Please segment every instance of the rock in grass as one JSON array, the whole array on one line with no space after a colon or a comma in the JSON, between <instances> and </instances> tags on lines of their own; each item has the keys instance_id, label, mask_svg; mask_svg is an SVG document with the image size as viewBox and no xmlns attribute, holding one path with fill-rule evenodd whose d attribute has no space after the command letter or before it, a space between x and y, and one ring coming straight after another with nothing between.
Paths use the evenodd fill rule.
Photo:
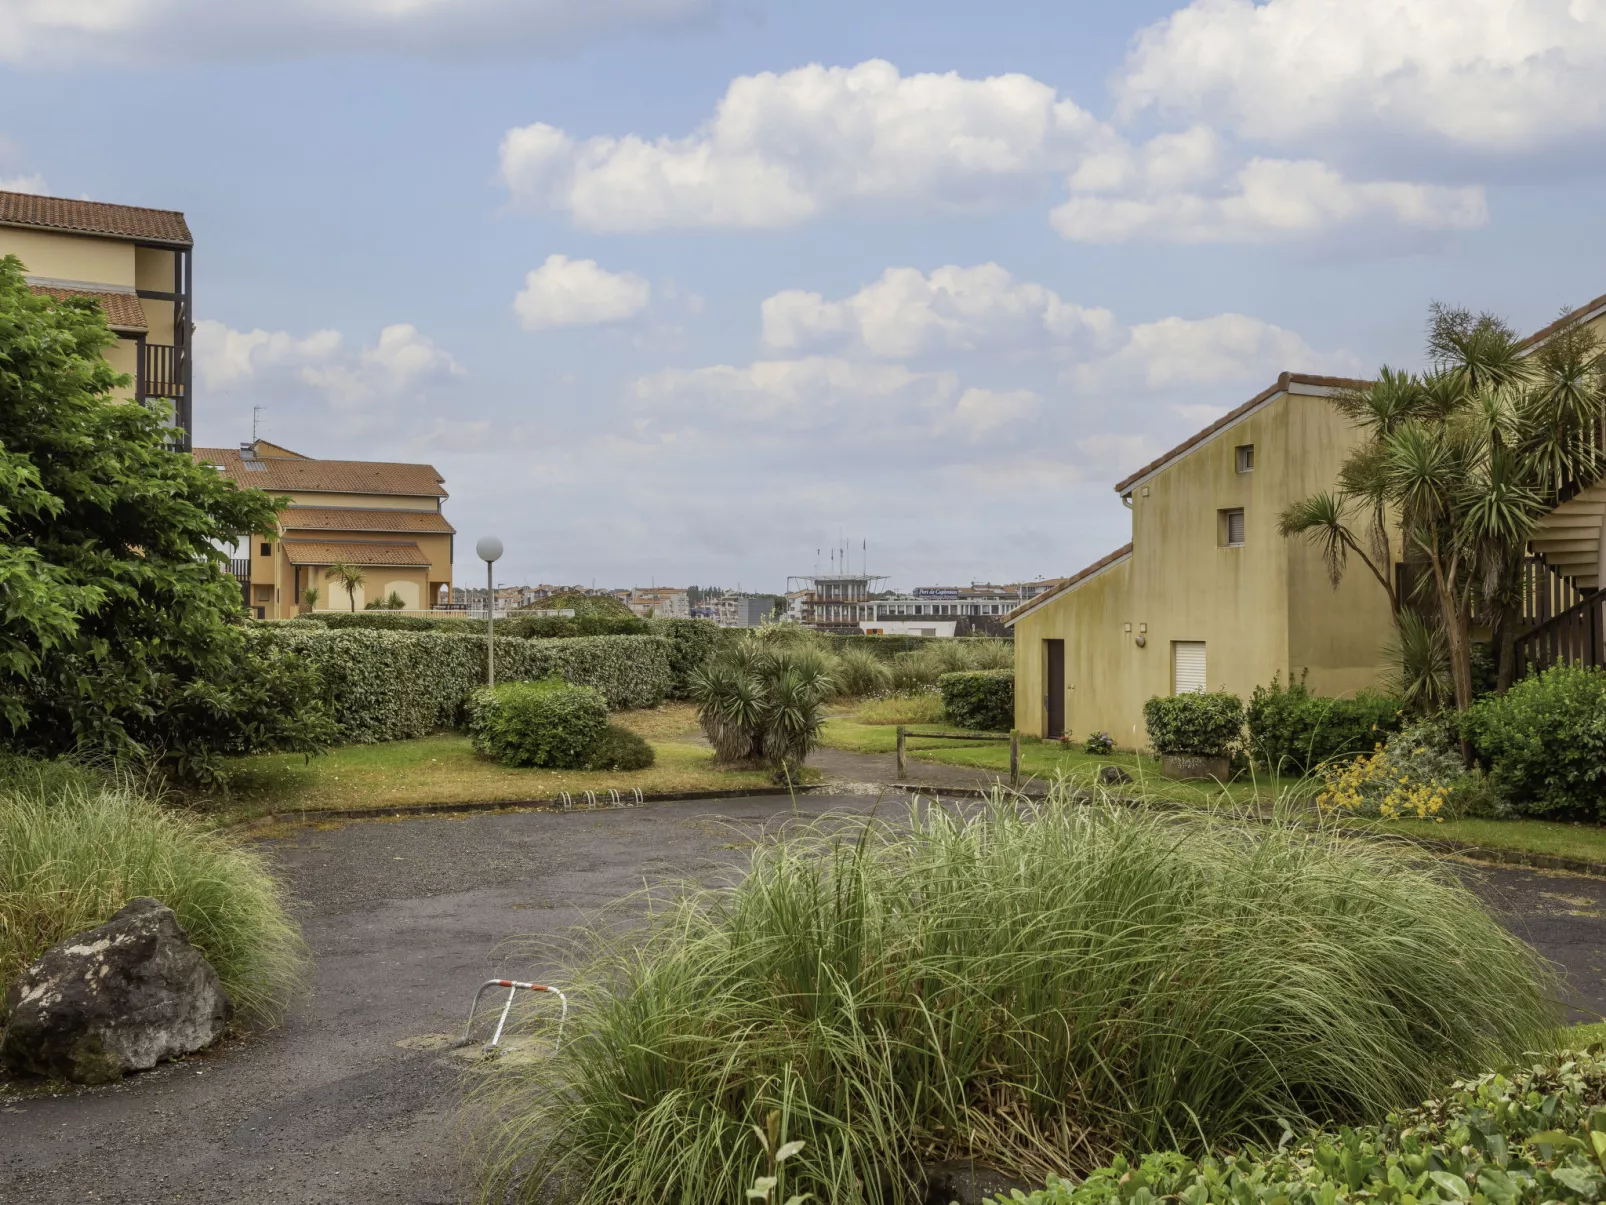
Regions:
<instances>
[{"instance_id":1,"label":"rock in grass","mask_svg":"<svg viewBox=\"0 0 1606 1205\"><path fill-rule=\"evenodd\" d=\"M1128 784L1133 781L1129 773L1119 766L1111 765L1104 765L1099 772L1099 780L1103 786L1114 786Z\"/></svg>"},{"instance_id":2,"label":"rock in grass","mask_svg":"<svg viewBox=\"0 0 1606 1205\"><path fill-rule=\"evenodd\" d=\"M923 1165L920 1174L924 1184L924 1205L981 1205L988 1199L1008 1200L1013 1190L1031 1191L1033 1186L1026 1181L1014 1178L993 1168L965 1159L956 1159Z\"/></svg>"},{"instance_id":3,"label":"rock in grass","mask_svg":"<svg viewBox=\"0 0 1606 1205\"><path fill-rule=\"evenodd\" d=\"M232 1006L216 972L199 948L190 944L173 911L157 900L137 897L104 924L76 935L50 948L13 983L6 997L6 1027L0 1039L0 1063L18 1073L64 1078L82 1084L104 1083L208 1046L223 1033Z\"/></svg>"}]
</instances>

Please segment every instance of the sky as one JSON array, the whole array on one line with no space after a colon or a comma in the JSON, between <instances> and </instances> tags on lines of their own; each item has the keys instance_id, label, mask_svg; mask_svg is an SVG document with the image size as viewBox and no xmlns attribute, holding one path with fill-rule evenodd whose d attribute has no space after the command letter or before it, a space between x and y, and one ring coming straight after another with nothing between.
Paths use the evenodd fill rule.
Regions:
<instances>
[{"instance_id":1,"label":"sky","mask_svg":"<svg viewBox=\"0 0 1606 1205\"><path fill-rule=\"evenodd\" d=\"M196 237L197 445L226 447L258 434L311 456L429 462L446 477L461 582L481 580L473 542L494 533L507 545L497 581L785 587L787 577L827 568L838 541L895 587L1064 576L1126 542L1130 524L1113 483L1289 371L1354 375L1421 363L1424 319L1434 299L1498 313L1526 331L1606 291L1606 0L1129 0L1125 3L918 0L276 0L0 0L0 187L183 210Z\"/></svg>"}]
</instances>

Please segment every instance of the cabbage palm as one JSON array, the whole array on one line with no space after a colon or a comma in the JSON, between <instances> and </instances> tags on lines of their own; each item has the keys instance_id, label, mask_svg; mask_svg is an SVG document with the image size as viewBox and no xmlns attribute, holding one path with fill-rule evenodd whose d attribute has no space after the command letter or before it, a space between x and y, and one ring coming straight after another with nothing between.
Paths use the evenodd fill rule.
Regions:
<instances>
[{"instance_id":1,"label":"cabbage palm","mask_svg":"<svg viewBox=\"0 0 1606 1205\"><path fill-rule=\"evenodd\" d=\"M355 612L355 591L366 583L366 572L359 567L348 562L338 561L326 566L326 577L347 592L350 603L350 610Z\"/></svg>"},{"instance_id":2,"label":"cabbage palm","mask_svg":"<svg viewBox=\"0 0 1606 1205\"><path fill-rule=\"evenodd\" d=\"M778 777L793 777L818 743L823 703L835 693L832 656L815 644L773 640L772 635L752 633L721 652L692 674L691 687L700 723L720 761L730 763L752 762L768 765Z\"/></svg>"},{"instance_id":3,"label":"cabbage palm","mask_svg":"<svg viewBox=\"0 0 1606 1205\"><path fill-rule=\"evenodd\" d=\"M1576 324L1566 326L1530 353L1499 318L1434 305L1427 349L1433 368L1421 375L1384 368L1371 386L1337 395L1335 402L1365 436L1341 468L1337 491L1316 494L1285 509L1278 526L1285 536L1302 535L1319 547L1336 587L1351 552L1360 557L1385 590L1399 625L1404 604L1392 582L1391 528L1398 528L1404 555L1424 565L1448 656L1455 706L1463 710L1471 703L1471 626L1475 620L1493 626L1499 651L1499 689L1511 681L1525 552L1539 519L1571 491L1602 476L1600 432L1606 413L1606 355L1593 335ZM1402 628L1399 648L1411 644Z\"/></svg>"}]
</instances>

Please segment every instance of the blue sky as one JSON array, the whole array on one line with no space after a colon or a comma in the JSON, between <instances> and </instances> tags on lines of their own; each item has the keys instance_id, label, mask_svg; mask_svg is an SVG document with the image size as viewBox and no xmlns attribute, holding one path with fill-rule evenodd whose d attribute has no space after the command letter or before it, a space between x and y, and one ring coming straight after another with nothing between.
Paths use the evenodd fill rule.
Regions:
<instances>
[{"instance_id":1,"label":"blue sky","mask_svg":"<svg viewBox=\"0 0 1606 1205\"><path fill-rule=\"evenodd\" d=\"M312 455L432 461L446 475L466 580L475 536L494 531L508 544L501 579L780 587L841 533L896 585L1061 575L1100 557L1128 534L1113 482L1287 370L1350 373L1418 361L1423 315L1432 298L1496 310L1527 329L1606 290L1601 212L1606 93L1606 7L1562 0L1194 0L1190 3L723 3L718 0L238 0L0 0L0 186L185 210L197 239L201 444L237 443L261 405L263 434Z\"/></svg>"}]
</instances>

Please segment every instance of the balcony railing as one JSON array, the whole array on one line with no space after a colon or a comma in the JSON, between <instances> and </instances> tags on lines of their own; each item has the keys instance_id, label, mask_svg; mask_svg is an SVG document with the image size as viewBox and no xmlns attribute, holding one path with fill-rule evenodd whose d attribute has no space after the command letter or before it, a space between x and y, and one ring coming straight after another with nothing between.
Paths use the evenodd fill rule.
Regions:
<instances>
[{"instance_id":1,"label":"balcony railing","mask_svg":"<svg viewBox=\"0 0 1606 1205\"><path fill-rule=\"evenodd\" d=\"M141 375L142 394L146 397L177 399L183 398L182 362L173 345L147 343L144 348L144 358Z\"/></svg>"}]
</instances>

